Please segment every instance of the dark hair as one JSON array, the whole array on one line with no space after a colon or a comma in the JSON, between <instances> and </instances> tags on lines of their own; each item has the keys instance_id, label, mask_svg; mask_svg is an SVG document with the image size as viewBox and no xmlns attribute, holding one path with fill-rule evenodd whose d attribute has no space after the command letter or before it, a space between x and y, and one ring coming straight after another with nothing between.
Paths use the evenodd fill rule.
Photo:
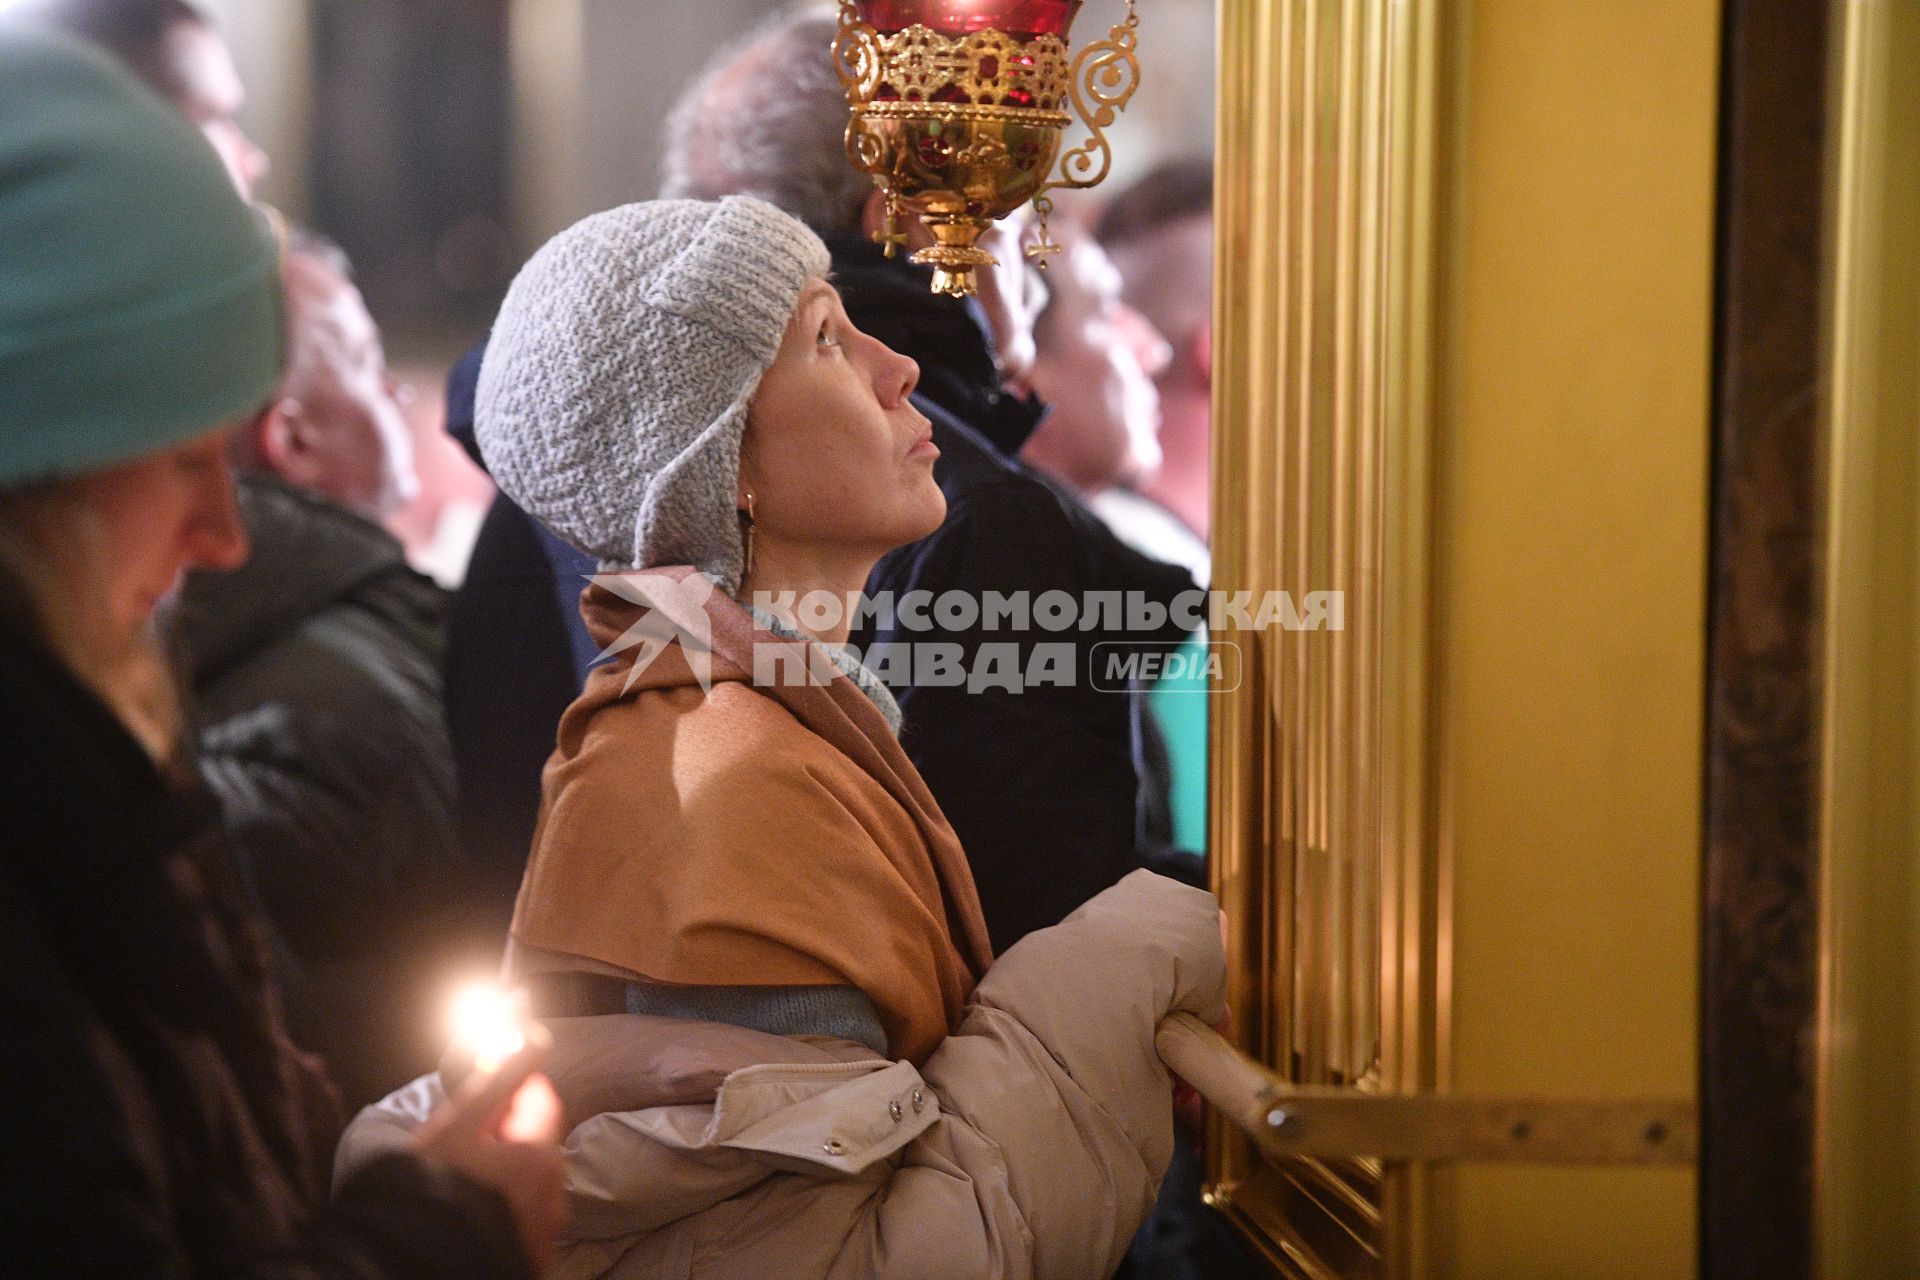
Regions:
<instances>
[{"instance_id":1,"label":"dark hair","mask_svg":"<svg viewBox=\"0 0 1920 1280\"><path fill-rule=\"evenodd\" d=\"M1210 160L1178 159L1159 164L1109 202L1100 219L1096 233L1101 243L1111 245L1139 238L1186 219L1213 213L1213 166Z\"/></svg>"},{"instance_id":2,"label":"dark hair","mask_svg":"<svg viewBox=\"0 0 1920 1280\"><path fill-rule=\"evenodd\" d=\"M192 0L29 0L18 11L102 47L165 99L178 103L184 90L167 58L165 45L168 34L183 22L212 28L212 18Z\"/></svg>"},{"instance_id":3,"label":"dark hair","mask_svg":"<svg viewBox=\"0 0 1920 1280\"><path fill-rule=\"evenodd\" d=\"M0 555L0 630L44 643L42 619L29 591L5 557Z\"/></svg>"}]
</instances>

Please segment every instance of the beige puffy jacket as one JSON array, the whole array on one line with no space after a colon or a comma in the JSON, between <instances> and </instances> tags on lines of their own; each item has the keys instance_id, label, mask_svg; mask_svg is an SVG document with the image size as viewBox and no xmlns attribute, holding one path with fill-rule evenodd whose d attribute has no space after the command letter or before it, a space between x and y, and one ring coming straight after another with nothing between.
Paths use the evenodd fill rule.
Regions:
<instances>
[{"instance_id":1,"label":"beige puffy jacket","mask_svg":"<svg viewBox=\"0 0 1920 1280\"><path fill-rule=\"evenodd\" d=\"M995 963L967 1005L960 1024L918 1071L845 1041L767 1036L734 1028L634 1016L558 1020L552 1076L576 1124L566 1142L574 1220L552 1276L573 1280L680 1280L684 1277L880 1280L1107 1280L1152 1205L1173 1146L1170 1081L1152 1046L1156 1025L1173 1010L1216 1021L1224 1014L1224 963L1213 896L1138 871L1057 926L1029 935ZM360 1113L341 1147L336 1175L401 1142L444 1096L431 1076Z\"/></svg>"}]
</instances>

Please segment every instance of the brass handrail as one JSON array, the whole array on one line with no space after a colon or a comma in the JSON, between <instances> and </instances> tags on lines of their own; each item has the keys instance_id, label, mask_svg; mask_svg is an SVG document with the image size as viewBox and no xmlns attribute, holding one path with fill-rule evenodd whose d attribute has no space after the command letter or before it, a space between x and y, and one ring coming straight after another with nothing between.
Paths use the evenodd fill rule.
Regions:
<instances>
[{"instance_id":1,"label":"brass handrail","mask_svg":"<svg viewBox=\"0 0 1920 1280\"><path fill-rule=\"evenodd\" d=\"M1690 1164L1698 1158L1698 1107L1690 1100L1602 1100L1480 1099L1441 1095L1392 1095L1288 1083L1234 1049L1224 1038L1191 1014L1175 1013L1161 1023L1155 1042L1164 1063L1272 1157L1365 1157L1414 1162L1496 1161L1577 1164Z\"/></svg>"}]
</instances>

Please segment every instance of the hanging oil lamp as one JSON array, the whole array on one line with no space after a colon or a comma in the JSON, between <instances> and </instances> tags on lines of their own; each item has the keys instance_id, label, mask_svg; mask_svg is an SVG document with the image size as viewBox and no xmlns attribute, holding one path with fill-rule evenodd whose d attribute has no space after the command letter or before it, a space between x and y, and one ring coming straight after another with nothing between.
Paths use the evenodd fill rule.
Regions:
<instances>
[{"instance_id":1,"label":"hanging oil lamp","mask_svg":"<svg viewBox=\"0 0 1920 1280\"><path fill-rule=\"evenodd\" d=\"M1039 216L1039 240L1026 251L1044 271L1047 254L1058 250L1047 235L1048 191L1096 186L1111 168L1111 149L1105 133L1138 86L1137 19L1133 1L1107 38L1070 54L1069 32L1082 0L841 0L835 59L852 110L845 143L851 160L887 194L887 227L876 235L891 257L903 240L898 221L906 211L918 215L936 241L911 259L934 268L933 290L958 297L975 293L974 269L997 263L976 241L991 224L1032 200ZM1087 141L1059 157L1062 135L1077 117L1088 129Z\"/></svg>"}]
</instances>

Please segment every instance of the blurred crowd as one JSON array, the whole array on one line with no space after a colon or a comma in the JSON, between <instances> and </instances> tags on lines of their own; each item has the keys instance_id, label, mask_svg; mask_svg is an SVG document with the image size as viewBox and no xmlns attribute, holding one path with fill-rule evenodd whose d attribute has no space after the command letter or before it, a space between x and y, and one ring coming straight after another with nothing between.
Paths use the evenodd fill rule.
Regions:
<instances>
[{"instance_id":1,"label":"blurred crowd","mask_svg":"<svg viewBox=\"0 0 1920 1280\"><path fill-rule=\"evenodd\" d=\"M217 26L188 0L23 0L0 18L0 607L12 772L5 795L6 1190L28 1274L443 1276L569 1275L1230 1276L1256 1273L1201 1195L1201 1135L1153 1053L1153 1027L1175 1009L1220 1019L1223 963L1205 862L1207 697L1188 676L1116 687L1093 676L1100 644L1203 652L1204 630L1072 631L1083 679L1020 690L878 680L857 655L926 639L871 617L821 633L754 609L753 591L1120 593L1162 603L1207 584L1213 180L1205 160L1177 160L1051 218L1060 251L1036 270L1030 212L998 225L977 299L933 294L927 270L876 245L885 199L846 159L830 14L783 14L720 53L667 121L662 200L596 214L539 252L444 390L444 431L498 487L467 547L421 517L415 394L395 378L344 252L250 200L270 161L237 124L246 92ZM506 976L533 1017L502 1062L456 1071L441 1010L457 979ZM822 691L751 688L752 644L817 648L838 673ZM941 625L935 638L970 656L1004 640L1023 650L1064 637ZM712 653L646 628L698 614Z\"/></svg>"}]
</instances>

